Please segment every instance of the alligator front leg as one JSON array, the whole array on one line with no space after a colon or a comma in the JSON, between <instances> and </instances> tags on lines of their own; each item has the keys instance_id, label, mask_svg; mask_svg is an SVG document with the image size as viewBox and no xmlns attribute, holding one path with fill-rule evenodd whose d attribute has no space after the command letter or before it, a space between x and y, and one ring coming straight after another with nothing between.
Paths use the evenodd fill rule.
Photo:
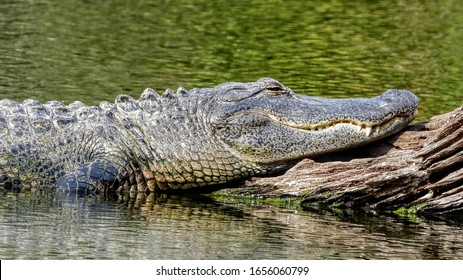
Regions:
<instances>
[{"instance_id":1,"label":"alligator front leg","mask_svg":"<svg viewBox=\"0 0 463 280\"><path fill-rule=\"evenodd\" d=\"M58 189L68 192L71 192L79 194L94 194L108 191L109 189L116 188L119 183L117 179L119 172L117 167L111 161L100 159L99 159L83 164L77 167L75 171L66 174L58 179L56 182Z\"/></svg>"}]
</instances>

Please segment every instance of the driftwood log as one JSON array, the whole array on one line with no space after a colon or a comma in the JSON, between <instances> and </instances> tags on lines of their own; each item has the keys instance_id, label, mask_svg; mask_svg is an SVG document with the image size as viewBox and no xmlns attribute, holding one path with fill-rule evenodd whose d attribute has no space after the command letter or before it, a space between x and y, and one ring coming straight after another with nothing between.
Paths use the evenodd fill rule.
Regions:
<instances>
[{"instance_id":1,"label":"driftwood log","mask_svg":"<svg viewBox=\"0 0 463 280\"><path fill-rule=\"evenodd\" d=\"M326 205L338 207L412 211L424 213L463 213L463 106L452 112L437 116L427 121L410 125L402 132L379 142L347 152L336 153L312 159L305 159L283 174L274 177L252 178L244 182L242 187L219 191L228 195L243 195L264 198L298 198L303 207Z\"/></svg>"}]
</instances>

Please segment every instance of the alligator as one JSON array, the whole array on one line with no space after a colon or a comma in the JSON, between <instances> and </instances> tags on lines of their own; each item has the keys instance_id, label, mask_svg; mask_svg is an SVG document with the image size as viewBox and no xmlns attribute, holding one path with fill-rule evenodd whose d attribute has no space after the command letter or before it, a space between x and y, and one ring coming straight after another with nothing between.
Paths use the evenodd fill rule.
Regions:
<instances>
[{"instance_id":1,"label":"alligator","mask_svg":"<svg viewBox=\"0 0 463 280\"><path fill-rule=\"evenodd\" d=\"M179 89L175 92L167 90L161 95L149 88L145 89L138 100L126 95L118 95L114 103L102 101L98 106L87 106L77 101L68 105L55 101L44 103L29 98L21 103L6 99L0 101L0 185L8 189L37 188L47 186L68 192L86 194L114 191L160 191L189 189L203 186L220 185L253 176L263 176L288 169L301 159L360 146L396 133L405 127L414 119L418 105L418 97L405 90L390 89L378 96L370 98L323 98L296 94L292 90L276 80L269 78L262 78L254 82L227 82L212 88Z\"/></svg>"}]
</instances>

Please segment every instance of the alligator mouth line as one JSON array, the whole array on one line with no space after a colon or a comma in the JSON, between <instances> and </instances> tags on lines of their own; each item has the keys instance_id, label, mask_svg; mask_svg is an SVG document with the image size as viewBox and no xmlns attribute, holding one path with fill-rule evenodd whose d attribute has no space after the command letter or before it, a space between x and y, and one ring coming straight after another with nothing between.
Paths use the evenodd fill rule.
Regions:
<instances>
[{"instance_id":1,"label":"alligator mouth line","mask_svg":"<svg viewBox=\"0 0 463 280\"><path fill-rule=\"evenodd\" d=\"M300 124L281 121L276 117L270 114L270 118L274 121L282 125L301 130L313 132L321 132L329 129L339 125L348 125L355 128L356 133L363 133L367 138L373 134L381 133L383 131L387 131L391 127L399 123L407 123L413 119L416 115L416 110L413 114L405 115L397 115L393 117L380 122L369 123L356 121L357 120L338 120L315 124Z\"/></svg>"}]
</instances>

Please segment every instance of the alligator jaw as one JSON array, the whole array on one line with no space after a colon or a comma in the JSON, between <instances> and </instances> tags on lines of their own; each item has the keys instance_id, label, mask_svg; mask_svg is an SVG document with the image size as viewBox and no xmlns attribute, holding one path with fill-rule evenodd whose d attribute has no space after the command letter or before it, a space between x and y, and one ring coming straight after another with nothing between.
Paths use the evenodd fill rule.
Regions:
<instances>
[{"instance_id":1,"label":"alligator jaw","mask_svg":"<svg viewBox=\"0 0 463 280\"><path fill-rule=\"evenodd\" d=\"M356 120L349 120L351 119L329 121L312 124L300 124L281 120L277 117L273 115L267 115L273 121L281 125L305 131L316 133L321 133L337 126L341 126L348 127L358 133L363 133L367 137L375 137L376 135L383 136L384 134L389 135L387 132L391 130L396 130L396 126L403 126L403 124L407 124L414 119L417 113L417 109L410 114L391 116L381 121L373 122L364 122Z\"/></svg>"}]
</instances>

